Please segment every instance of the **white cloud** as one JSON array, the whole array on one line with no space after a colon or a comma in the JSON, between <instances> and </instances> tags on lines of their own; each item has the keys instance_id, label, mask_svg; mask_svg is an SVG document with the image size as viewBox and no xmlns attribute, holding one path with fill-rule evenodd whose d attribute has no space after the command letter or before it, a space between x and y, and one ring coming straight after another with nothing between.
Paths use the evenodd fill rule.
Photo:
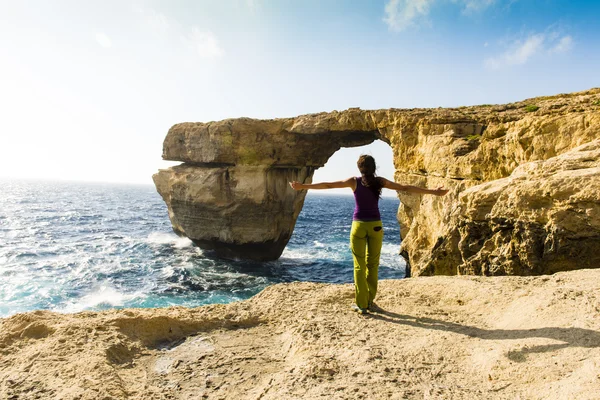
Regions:
<instances>
[{"instance_id":1,"label":"white cloud","mask_svg":"<svg viewBox=\"0 0 600 400\"><path fill-rule=\"evenodd\" d=\"M215 35L209 31L202 31L197 27L193 27L190 34L186 37L184 39L192 49L193 48L202 58L220 58L225 54L224 50L220 47L219 43Z\"/></svg>"},{"instance_id":2,"label":"white cloud","mask_svg":"<svg viewBox=\"0 0 600 400\"><path fill-rule=\"evenodd\" d=\"M384 19L389 28L395 31L401 31L414 24L417 19L426 17L429 13L430 7L436 0L389 0L385 7L385 12L386 16Z\"/></svg>"},{"instance_id":3,"label":"white cloud","mask_svg":"<svg viewBox=\"0 0 600 400\"><path fill-rule=\"evenodd\" d=\"M151 8L144 7L138 6L134 6L134 11L141 17L144 22L151 30L160 35L166 34L172 24L167 16Z\"/></svg>"},{"instance_id":4,"label":"white cloud","mask_svg":"<svg viewBox=\"0 0 600 400\"><path fill-rule=\"evenodd\" d=\"M494 69L498 69L511 66L524 64L530 60L534 56L545 53L550 54L566 52L571 49L573 42L572 37L568 35L561 38L555 31L548 33L543 33L531 34L524 40L517 40L513 42L505 52L497 56L488 58L483 62L487 68Z\"/></svg>"},{"instance_id":5,"label":"white cloud","mask_svg":"<svg viewBox=\"0 0 600 400\"><path fill-rule=\"evenodd\" d=\"M246 3L248 7L249 7L251 11L254 11L258 6L259 1L257 0L246 0Z\"/></svg>"},{"instance_id":6,"label":"white cloud","mask_svg":"<svg viewBox=\"0 0 600 400\"><path fill-rule=\"evenodd\" d=\"M470 14L481 11L495 4L497 0L388 0L385 6L385 16L383 20L391 30L397 31L401 31L420 22L426 21L426 18L429 14L431 8L437 3L450 2L462 7L462 11L466 14Z\"/></svg>"},{"instance_id":7,"label":"white cloud","mask_svg":"<svg viewBox=\"0 0 600 400\"><path fill-rule=\"evenodd\" d=\"M189 28L174 18L170 18L160 12L148 7L143 7L138 5L134 5L133 10L140 18L143 24L161 41L168 41L179 38L183 43L195 53L206 59L216 59L222 57L225 53L216 36L210 31L202 31L199 27L195 26ZM244 0L249 7L256 7L259 0Z\"/></svg>"},{"instance_id":8,"label":"white cloud","mask_svg":"<svg viewBox=\"0 0 600 400\"><path fill-rule=\"evenodd\" d=\"M567 36L562 37L555 46L550 49L550 53L563 53L568 51L572 48L573 44L573 40L571 36L567 34Z\"/></svg>"},{"instance_id":9,"label":"white cloud","mask_svg":"<svg viewBox=\"0 0 600 400\"><path fill-rule=\"evenodd\" d=\"M100 32L101 33L96 33L95 37L96 41L101 47L108 48L112 47L112 43L109 37L105 34Z\"/></svg>"},{"instance_id":10,"label":"white cloud","mask_svg":"<svg viewBox=\"0 0 600 400\"><path fill-rule=\"evenodd\" d=\"M545 38L543 34L535 34L529 36L526 40L522 41L518 40L512 44L510 49L498 56L489 58L485 60L485 65L489 68L494 69L498 69L504 66L518 65L526 63L531 57L543 49L543 45Z\"/></svg>"}]
</instances>

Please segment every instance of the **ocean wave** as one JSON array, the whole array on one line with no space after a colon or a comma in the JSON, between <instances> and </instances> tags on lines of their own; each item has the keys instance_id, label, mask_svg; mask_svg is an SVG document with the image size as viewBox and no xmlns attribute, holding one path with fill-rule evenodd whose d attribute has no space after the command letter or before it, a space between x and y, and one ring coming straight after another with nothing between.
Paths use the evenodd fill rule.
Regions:
<instances>
[{"instance_id":1,"label":"ocean wave","mask_svg":"<svg viewBox=\"0 0 600 400\"><path fill-rule=\"evenodd\" d=\"M192 246L193 242L188 238L178 236L174 234L169 234L161 232L154 232L149 234L146 240L147 243L154 244L164 245L165 244L172 244L176 248L184 248Z\"/></svg>"},{"instance_id":2,"label":"ocean wave","mask_svg":"<svg viewBox=\"0 0 600 400\"><path fill-rule=\"evenodd\" d=\"M139 291L131 294L122 293L115 288L109 285L102 285L89 293L60 307L55 308L54 311L65 313L73 313L103 307L122 307L126 305L126 303L144 296L143 292Z\"/></svg>"},{"instance_id":3,"label":"ocean wave","mask_svg":"<svg viewBox=\"0 0 600 400\"><path fill-rule=\"evenodd\" d=\"M388 243L383 243L381 253L384 254L393 255L397 255L399 254L399 250L400 244Z\"/></svg>"},{"instance_id":4,"label":"ocean wave","mask_svg":"<svg viewBox=\"0 0 600 400\"><path fill-rule=\"evenodd\" d=\"M309 248L286 248L279 259L284 262L287 260L306 260L304 261L315 260L343 261L348 258L350 255L347 244L342 250L340 245L336 246Z\"/></svg>"}]
</instances>

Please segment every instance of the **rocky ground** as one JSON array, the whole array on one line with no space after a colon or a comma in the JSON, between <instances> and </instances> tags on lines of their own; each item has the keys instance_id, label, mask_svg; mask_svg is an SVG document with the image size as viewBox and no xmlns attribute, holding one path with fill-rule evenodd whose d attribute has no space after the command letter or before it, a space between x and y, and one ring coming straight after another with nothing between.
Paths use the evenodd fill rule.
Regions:
<instances>
[{"instance_id":1,"label":"rocky ground","mask_svg":"<svg viewBox=\"0 0 600 400\"><path fill-rule=\"evenodd\" d=\"M353 286L299 283L273 285L249 300L227 305L213 305L199 308L133 309L61 315L41 310L0 320L0 399L310 399L314 398L345 399L429 398L446 399L600 399L600 270L581 270L536 277L425 277L381 282L377 311L363 317L351 311Z\"/></svg>"}]
</instances>

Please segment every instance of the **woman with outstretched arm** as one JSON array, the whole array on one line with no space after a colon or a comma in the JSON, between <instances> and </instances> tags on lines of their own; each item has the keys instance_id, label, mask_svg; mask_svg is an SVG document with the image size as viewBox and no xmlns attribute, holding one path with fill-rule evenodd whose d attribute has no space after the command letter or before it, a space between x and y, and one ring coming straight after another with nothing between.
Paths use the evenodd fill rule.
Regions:
<instances>
[{"instance_id":1,"label":"woman with outstretched arm","mask_svg":"<svg viewBox=\"0 0 600 400\"><path fill-rule=\"evenodd\" d=\"M380 254L383 241L383 229L378 204L383 188L418 194L430 194L440 196L444 195L449 191L443 188L427 189L414 186L402 185L375 175L376 165L374 158L368 155L360 155L357 164L361 177L353 177L342 181L305 184L294 181L289 184L295 190L352 188L355 199L355 206L350 238L350 247L353 255L354 265L355 303L351 306L354 310L362 314L373 308L373 301L376 295L378 279L378 270Z\"/></svg>"}]
</instances>

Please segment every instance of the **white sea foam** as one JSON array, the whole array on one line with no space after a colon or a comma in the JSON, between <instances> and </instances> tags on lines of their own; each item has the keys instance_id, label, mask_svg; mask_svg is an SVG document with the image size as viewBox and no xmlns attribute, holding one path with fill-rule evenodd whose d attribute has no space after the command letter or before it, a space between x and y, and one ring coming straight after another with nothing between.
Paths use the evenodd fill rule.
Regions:
<instances>
[{"instance_id":1,"label":"white sea foam","mask_svg":"<svg viewBox=\"0 0 600 400\"><path fill-rule=\"evenodd\" d=\"M148 243L159 244L172 244L176 248L183 248L188 247L193 245L193 242L189 239L184 237L180 237L174 234L170 234L158 232L154 232L148 235L147 241Z\"/></svg>"},{"instance_id":2,"label":"white sea foam","mask_svg":"<svg viewBox=\"0 0 600 400\"><path fill-rule=\"evenodd\" d=\"M383 244L381 252L383 254L392 254L396 255L399 254L399 244L388 243L384 243L386 244Z\"/></svg>"},{"instance_id":3,"label":"white sea foam","mask_svg":"<svg viewBox=\"0 0 600 400\"><path fill-rule=\"evenodd\" d=\"M335 246L331 249L326 249L324 245L320 247L315 246L315 249L291 249L287 248L283 251L281 259L306 260L323 260L340 261L344 259L344 252L348 248L342 249L337 247L341 246Z\"/></svg>"},{"instance_id":4,"label":"white sea foam","mask_svg":"<svg viewBox=\"0 0 600 400\"><path fill-rule=\"evenodd\" d=\"M55 311L67 313L73 313L94 308L103 305L114 307L120 307L124 306L126 302L142 296L141 292L126 294L120 292L112 286L106 285L102 285L95 290L84 296L69 303L64 306L57 309Z\"/></svg>"},{"instance_id":5,"label":"white sea foam","mask_svg":"<svg viewBox=\"0 0 600 400\"><path fill-rule=\"evenodd\" d=\"M172 265L167 265L162 268L161 269L161 275L166 278L170 277L176 274L176 272Z\"/></svg>"}]
</instances>

